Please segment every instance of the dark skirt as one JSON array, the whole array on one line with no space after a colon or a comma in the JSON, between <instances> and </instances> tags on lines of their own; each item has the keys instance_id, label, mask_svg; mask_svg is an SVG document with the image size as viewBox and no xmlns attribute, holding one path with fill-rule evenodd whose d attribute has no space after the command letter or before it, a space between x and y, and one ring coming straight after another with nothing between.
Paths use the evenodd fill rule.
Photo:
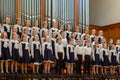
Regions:
<instances>
[{"instance_id":1,"label":"dark skirt","mask_svg":"<svg viewBox=\"0 0 120 80\"><path fill-rule=\"evenodd\" d=\"M75 62L74 59L74 52L70 52L69 54L69 58L68 63L74 63Z\"/></svg>"},{"instance_id":2,"label":"dark skirt","mask_svg":"<svg viewBox=\"0 0 120 80\"><path fill-rule=\"evenodd\" d=\"M109 60L107 54L106 56L104 52L103 54L103 57L104 61L102 62L102 66L109 66Z\"/></svg>"},{"instance_id":3,"label":"dark skirt","mask_svg":"<svg viewBox=\"0 0 120 80\"><path fill-rule=\"evenodd\" d=\"M53 62L53 55L51 50L46 48L44 51L44 62L48 61Z\"/></svg>"},{"instance_id":4,"label":"dark skirt","mask_svg":"<svg viewBox=\"0 0 120 80\"><path fill-rule=\"evenodd\" d=\"M11 59L10 56L10 52L8 46L7 48L3 47L2 46L1 53L2 53L1 60L10 60Z\"/></svg>"},{"instance_id":5,"label":"dark skirt","mask_svg":"<svg viewBox=\"0 0 120 80\"><path fill-rule=\"evenodd\" d=\"M17 49L12 49L12 60L17 61L21 60L20 59L19 54L19 50Z\"/></svg>"},{"instance_id":6,"label":"dark skirt","mask_svg":"<svg viewBox=\"0 0 120 80\"><path fill-rule=\"evenodd\" d=\"M95 58L94 65L100 65L100 63L99 54L95 54Z\"/></svg>"},{"instance_id":7,"label":"dark skirt","mask_svg":"<svg viewBox=\"0 0 120 80\"><path fill-rule=\"evenodd\" d=\"M28 50L23 50L22 63L28 63L29 64L30 63L30 59L29 52Z\"/></svg>"},{"instance_id":8,"label":"dark skirt","mask_svg":"<svg viewBox=\"0 0 120 80\"><path fill-rule=\"evenodd\" d=\"M110 65L116 66L117 64L116 55L115 57L112 53L111 58L111 64Z\"/></svg>"},{"instance_id":9,"label":"dark skirt","mask_svg":"<svg viewBox=\"0 0 120 80\"><path fill-rule=\"evenodd\" d=\"M40 50L36 49L34 51L34 57L33 62L35 63L38 62L36 63L41 63L42 62L42 58L40 54Z\"/></svg>"}]
</instances>

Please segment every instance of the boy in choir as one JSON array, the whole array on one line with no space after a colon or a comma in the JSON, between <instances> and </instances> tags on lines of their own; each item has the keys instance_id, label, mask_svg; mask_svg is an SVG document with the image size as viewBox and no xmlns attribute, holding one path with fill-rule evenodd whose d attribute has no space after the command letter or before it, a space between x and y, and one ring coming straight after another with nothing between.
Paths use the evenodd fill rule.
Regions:
<instances>
[{"instance_id":1,"label":"boy in choir","mask_svg":"<svg viewBox=\"0 0 120 80\"><path fill-rule=\"evenodd\" d=\"M63 63L64 57L64 47L63 46L61 37L58 37L56 41L58 42L55 44L55 56L57 60L56 69L56 73L61 74L62 74Z\"/></svg>"},{"instance_id":2,"label":"boy in choir","mask_svg":"<svg viewBox=\"0 0 120 80\"><path fill-rule=\"evenodd\" d=\"M22 32L21 19L17 18L16 20L16 24L14 25L17 29L17 33L20 37L21 39Z\"/></svg>"},{"instance_id":3,"label":"boy in choir","mask_svg":"<svg viewBox=\"0 0 120 80\"><path fill-rule=\"evenodd\" d=\"M85 47L84 60L84 74L90 74L90 69L91 61L92 49L90 46L90 40L86 40L85 42L86 46Z\"/></svg>"},{"instance_id":4,"label":"boy in choir","mask_svg":"<svg viewBox=\"0 0 120 80\"><path fill-rule=\"evenodd\" d=\"M8 37L7 32L3 32L1 36L0 43L0 52L1 66L1 73L4 73L4 64L5 62L5 67L6 73L9 73L8 68L8 63L11 59L12 54L10 53L9 46L9 41Z\"/></svg>"},{"instance_id":5,"label":"boy in choir","mask_svg":"<svg viewBox=\"0 0 120 80\"><path fill-rule=\"evenodd\" d=\"M44 61L44 73L46 74L50 74L51 64L52 62L53 64L53 54L51 42L50 36L46 36L45 38L45 42L43 42L42 47L42 54Z\"/></svg>"},{"instance_id":6,"label":"boy in choir","mask_svg":"<svg viewBox=\"0 0 120 80\"><path fill-rule=\"evenodd\" d=\"M12 35L12 39L11 37L9 48L10 46L10 52L12 55L12 59L11 68L11 72L13 73L15 73L13 72L18 73L18 63L20 58L19 55L19 41L17 37L18 36L17 33L13 32ZM14 71L14 69L15 69L15 70Z\"/></svg>"},{"instance_id":7,"label":"boy in choir","mask_svg":"<svg viewBox=\"0 0 120 80\"><path fill-rule=\"evenodd\" d=\"M60 34L60 35L64 49L64 58L63 63L64 61L63 65L64 63L63 68L67 68L66 67L65 61L66 63L67 61L66 48L68 43L65 35L65 31L61 31Z\"/></svg>"},{"instance_id":8,"label":"boy in choir","mask_svg":"<svg viewBox=\"0 0 120 80\"><path fill-rule=\"evenodd\" d=\"M75 57L74 50L73 39L71 37L68 42L67 49L66 48L67 53L66 51L67 57L67 70L68 74L73 74L73 65L75 62Z\"/></svg>"},{"instance_id":9,"label":"boy in choir","mask_svg":"<svg viewBox=\"0 0 120 80\"><path fill-rule=\"evenodd\" d=\"M34 73L39 73L39 66L42 62L41 51L41 45L39 40L39 36L36 34L35 36L34 34L33 41L31 43L31 52L33 63L33 73L36 74Z\"/></svg>"},{"instance_id":10,"label":"boy in choir","mask_svg":"<svg viewBox=\"0 0 120 80\"><path fill-rule=\"evenodd\" d=\"M83 74L81 72L81 68L83 61L84 54L82 53L85 53L85 49L83 45L82 46L82 41L83 40L79 39L77 40L77 44L74 50L74 52L76 56L75 60L76 59L77 59L76 64L76 73L79 74Z\"/></svg>"},{"instance_id":11,"label":"boy in choir","mask_svg":"<svg viewBox=\"0 0 120 80\"><path fill-rule=\"evenodd\" d=\"M19 54L22 60L22 65L21 63L22 69L22 73L27 73L27 69L29 63L30 65L30 58L31 56L30 52L30 48L29 44L27 40L27 35L25 34L24 33L21 37L21 41L19 47Z\"/></svg>"},{"instance_id":12,"label":"boy in choir","mask_svg":"<svg viewBox=\"0 0 120 80\"><path fill-rule=\"evenodd\" d=\"M5 20L5 24L3 24L3 31L7 32L8 38L9 40L10 38L11 28L9 24L10 24L10 18L6 17Z\"/></svg>"}]
</instances>

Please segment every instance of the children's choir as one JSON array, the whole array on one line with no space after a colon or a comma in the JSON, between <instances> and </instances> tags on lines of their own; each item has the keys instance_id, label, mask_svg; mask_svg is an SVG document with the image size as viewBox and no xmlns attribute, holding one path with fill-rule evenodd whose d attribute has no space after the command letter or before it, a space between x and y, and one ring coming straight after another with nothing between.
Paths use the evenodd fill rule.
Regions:
<instances>
[{"instance_id":1,"label":"children's choir","mask_svg":"<svg viewBox=\"0 0 120 80\"><path fill-rule=\"evenodd\" d=\"M21 21L20 19L16 19L16 24L12 26L10 24L10 18L5 18L5 22L4 24L0 24L0 68L1 73L29 73L28 71L28 67L30 67L30 63L32 65L31 69L33 74L43 74L41 73L48 74L54 73L59 74L64 74L64 69L66 69L68 74L91 74L93 70L93 74L108 74L108 73L112 74L116 74L116 73L120 74L120 41L118 38L114 44L113 38L107 43L102 30L99 31L97 36L96 34L96 30L94 28L91 32L91 34L89 34L89 30L85 29L83 33L80 32L80 30L79 26L76 26L74 30L76 31L72 31L72 26L68 24L65 28L63 24L58 27L56 26L58 26L56 21L53 21L52 26L49 30L47 27L47 24L46 20L43 24L41 28L39 25L38 20L35 20L34 25L35 26L31 27L31 21L26 19L25 23L25 27L21 27ZM51 64L55 64L52 67Z\"/></svg>"}]
</instances>

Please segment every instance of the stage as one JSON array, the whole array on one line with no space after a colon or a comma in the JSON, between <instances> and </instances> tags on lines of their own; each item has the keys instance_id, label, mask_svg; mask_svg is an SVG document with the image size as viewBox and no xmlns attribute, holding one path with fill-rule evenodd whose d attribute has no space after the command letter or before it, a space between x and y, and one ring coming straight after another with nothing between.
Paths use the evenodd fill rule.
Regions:
<instances>
[{"instance_id":1,"label":"stage","mask_svg":"<svg viewBox=\"0 0 120 80\"><path fill-rule=\"evenodd\" d=\"M99 75L101 74L97 75L91 75L93 74L89 75L78 75L72 74L74 75L67 75L69 74L64 75L50 74L46 75L36 74L0 74L0 80L110 80L114 79L115 80L119 80L120 79L120 75Z\"/></svg>"}]
</instances>

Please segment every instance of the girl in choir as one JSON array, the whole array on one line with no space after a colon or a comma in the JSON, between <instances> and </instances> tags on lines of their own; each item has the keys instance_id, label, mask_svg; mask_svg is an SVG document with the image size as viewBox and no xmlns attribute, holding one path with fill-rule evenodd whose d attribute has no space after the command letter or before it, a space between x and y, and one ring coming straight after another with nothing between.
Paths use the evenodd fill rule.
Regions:
<instances>
[{"instance_id":1,"label":"girl in choir","mask_svg":"<svg viewBox=\"0 0 120 80\"><path fill-rule=\"evenodd\" d=\"M56 32L53 31L52 34L51 41L52 47L53 55L55 58L55 50L56 38L57 35Z\"/></svg>"},{"instance_id":2,"label":"girl in choir","mask_svg":"<svg viewBox=\"0 0 120 80\"><path fill-rule=\"evenodd\" d=\"M55 32L57 35L58 37L58 26L56 21L52 21L52 28L50 28L49 33L50 36L52 36L52 32Z\"/></svg>"},{"instance_id":3,"label":"girl in choir","mask_svg":"<svg viewBox=\"0 0 120 80\"><path fill-rule=\"evenodd\" d=\"M100 42L99 47L100 49L103 48L104 43L105 44L107 44L106 39L104 38L102 39L101 40L101 44ZM98 40L98 39L97 38L97 40ZM99 43L99 42L98 41L98 43Z\"/></svg>"},{"instance_id":4,"label":"girl in choir","mask_svg":"<svg viewBox=\"0 0 120 80\"><path fill-rule=\"evenodd\" d=\"M0 25L0 39L1 37L2 31L3 31L1 22Z\"/></svg>"},{"instance_id":5,"label":"girl in choir","mask_svg":"<svg viewBox=\"0 0 120 80\"><path fill-rule=\"evenodd\" d=\"M26 37L27 42L29 42L31 37L31 35L28 35L28 30L29 32L28 28L24 28L23 34L27 35L27 39Z\"/></svg>"},{"instance_id":6,"label":"girl in choir","mask_svg":"<svg viewBox=\"0 0 120 80\"><path fill-rule=\"evenodd\" d=\"M73 66L75 58L74 49L73 43L73 39L70 38L68 42L67 48L66 51L67 49L66 55L67 53L67 70L68 74L73 74Z\"/></svg>"},{"instance_id":7,"label":"girl in choir","mask_svg":"<svg viewBox=\"0 0 120 80\"><path fill-rule=\"evenodd\" d=\"M27 67L30 62L30 56L31 56L30 52L30 48L28 47L30 47L28 41L27 40L27 36L28 35L24 34L21 36L21 40L19 48L19 53L22 60L22 73L27 73Z\"/></svg>"},{"instance_id":8,"label":"girl in choir","mask_svg":"<svg viewBox=\"0 0 120 80\"><path fill-rule=\"evenodd\" d=\"M9 73L8 68L8 62L10 61L12 54L10 53L9 46L9 41L8 37L7 32L3 32L1 36L0 46L1 48L0 49L1 53L0 51L1 63L1 73L4 73L4 67L3 66L5 61L5 65L6 73Z\"/></svg>"},{"instance_id":9,"label":"girl in choir","mask_svg":"<svg viewBox=\"0 0 120 80\"><path fill-rule=\"evenodd\" d=\"M48 36L49 36L49 35L48 31L44 31L42 36L41 39L41 43L45 42L45 37Z\"/></svg>"},{"instance_id":10,"label":"girl in choir","mask_svg":"<svg viewBox=\"0 0 120 80\"><path fill-rule=\"evenodd\" d=\"M60 32L63 31L64 31L64 25L62 23L59 27L58 33L60 36Z\"/></svg>"},{"instance_id":11,"label":"girl in choir","mask_svg":"<svg viewBox=\"0 0 120 80\"><path fill-rule=\"evenodd\" d=\"M10 52L12 55L12 59L11 68L11 72L14 73L14 72L17 73L18 71L17 72L18 67L19 55L19 42L17 38L17 33L13 32L15 33L12 33L12 39L10 41ZM14 69L15 67L15 71Z\"/></svg>"},{"instance_id":12,"label":"girl in choir","mask_svg":"<svg viewBox=\"0 0 120 80\"><path fill-rule=\"evenodd\" d=\"M17 29L17 33L21 38L22 32L22 28L21 23L21 19L17 18L16 20L16 24L14 25Z\"/></svg>"},{"instance_id":13,"label":"girl in choir","mask_svg":"<svg viewBox=\"0 0 120 80\"><path fill-rule=\"evenodd\" d=\"M117 65L117 53L115 49L115 44L112 44L112 45L109 55L110 68L110 74L115 74L115 68Z\"/></svg>"},{"instance_id":14,"label":"girl in choir","mask_svg":"<svg viewBox=\"0 0 120 80\"><path fill-rule=\"evenodd\" d=\"M64 57L64 48L62 42L62 40L59 36L56 41L58 42L55 44L55 56L57 60L56 68L57 68L56 72L59 74L62 74L62 70Z\"/></svg>"},{"instance_id":15,"label":"girl in choir","mask_svg":"<svg viewBox=\"0 0 120 80\"><path fill-rule=\"evenodd\" d=\"M81 68L83 61L84 54L82 53L85 53L85 49L83 45L82 46L82 41L83 40L79 39L77 40L77 44L74 50L75 56L76 54L75 59L77 59L76 64L76 73L79 74L83 74L81 72Z\"/></svg>"},{"instance_id":16,"label":"girl in choir","mask_svg":"<svg viewBox=\"0 0 120 80\"><path fill-rule=\"evenodd\" d=\"M28 31L27 35L31 36L31 34L32 30L30 26L31 26L31 24L30 20L26 20L25 23L25 27L22 28L23 32L26 27L28 30Z\"/></svg>"},{"instance_id":17,"label":"girl in choir","mask_svg":"<svg viewBox=\"0 0 120 80\"><path fill-rule=\"evenodd\" d=\"M32 40L33 42L34 36L34 35L38 35L39 42L40 40L41 42L40 37L37 30L36 29L32 31L32 34L30 38L30 41L29 41L31 45Z\"/></svg>"},{"instance_id":18,"label":"girl in choir","mask_svg":"<svg viewBox=\"0 0 120 80\"><path fill-rule=\"evenodd\" d=\"M76 46L77 45L76 38L75 40L76 35L74 31L71 35L71 37L73 40L73 45Z\"/></svg>"},{"instance_id":19,"label":"girl in choir","mask_svg":"<svg viewBox=\"0 0 120 80\"><path fill-rule=\"evenodd\" d=\"M38 20L35 20L34 25L32 28L32 33L33 31L34 30L38 30L36 31L40 32L40 29Z\"/></svg>"},{"instance_id":20,"label":"girl in choir","mask_svg":"<svg viewBox=\"0 0 120 80\"><path fill-rule=\"evenodd\" d=\"M99 44L101 44L101 40L104 38L103 33L103 31L101 29L98 33L98 40Z\"/></svg>"},{"instance_id":21,"label":"girl in choir","mask_svg":"<svg viewBox=\"0 0 120 80\"><path fill-rule=\"evenodd\" d=\"M45 42L43 42L42 47L42 54L44 61L44 73L46 74L50 74L51 64L52 62L53 64L53 58L52 47L51 43L50 36L46 36L45 38Z\"/></svg>"},{"instance_id":22,"label":"girl in choir","mask_svg":"<svg viewBox=\"0 0 120 80\"><path fill-rule=\"evenodd\" d=\"M120 50L117 55L117 63L118 71L118 75L120 75Z\"/></svg>"},{"instance_id":23,"label":"girl in choir","mask_svg":"<svg viewBox=\"0 0 120 80\"><path fill-rule=\"evenodd\" d=\"M118 39L117 39L115 47L116 52L118 53L117 58L117 63L118 69L118 73L120 76L120 40Z\"/></svg>"},{"instance_id":24,"label":"girl in choir","mask_svg":"<svg viewBox=\"0 0 120 80\"><path fill-rule=\"evenodd\" d=\"M93 57L92 55L93 63L93 74L99 74L99 70L100 62L100 50L98 42L97 41L93 47L92 52Z\"/></svg>"},{"instance_id":25,"label":"girl in choir","mask_svg":"<svg viewBox=\"0 0 120 80\"><path fill-rule=\"evenodd\" d=\"M81 36L82 41L86 40L87 37L89 41L90 34L89 36L89 30L86 28L84 31L84 32Z\"/></svg>"},{"instance_id":26,"label":"girl in choir","mask_svg":"<svg viewBox=\"0 0 120 80\"><path fill-rule=\"evenodd\" d=\"M71 30L71 26L69 25L68 24L66 31L66 37L68 41L70 37L71 39L71 34L72 34Z\"/></svg>"},{"instance_id":27,"label":"girl in choir","mask_svg":"<svg viewBox=\"0 0 120 80\"><path fill-rule=\"evenodd\" d=\"M91 61L92 49L90 46L90 40L86 40L85 42L86 46L85 47L84 60L84 74L90 74L90 69Z\"/></svg>"},{"instance_id":28,"label":"girl in choir","mask_svg":"<svg viewBox=\"0 0 120 80\"><path fill-rule=\"evenodd\" d=\"M118 39L117 39L115 48L117 52L117 54L120 50L120 40Z\"/></svg>"},{"instance_id":29,"label":"girl in choir","mask_svg":"<svg viewBox=\"0 0 120 80\"><path fill-rule=\"evenodd\" d=\"M10 39L11 28L9 24L10 24L10 18L6 17L5 20L5 24L3 24L3 31L6 31L8 36L8 39Z\"/></svg>"},{"instance_id":30,"label":"girl in choir","mask_svg":"<svg viewBox=\"0 0 120 80\"><path fill-rule=\"evenodd\" d=\"M11 40L12 38L12 33L17 33L17 37L16 35L17 39L20 39L20 37L18 33L17 27L13 26L11 30L12 31L10 37Z\"/></svg>"},{"instance_id":31,"label":"girl in choir","mask_svg":"<svg viewBox=\"0 0 120 80\"><path fill-rule=\"evenodd\" d=\"M108 45L108 49L111 50L112 48L113 43L113 39L111 38L109 41Z\"/></svg>"},{"instance_id":32,"label":"girl in choir","mask_svg":"<svg viewBox=\"0 0 120 80\"><path fill-rule=\"evenodd\" d=\"M76 38L76 40L81 39L81 35L79 26L76 26L75 30L76 36L75 40Z\"/></svg>"},{"instance_id":33,"label":"girl in choir","mask_svg":"<svg viewBox=\"0 0 120 80\"><path fill-rule=\"evenodd\" d=\"M105 42L103 45L103 48L101 48L100 53L100 58L102 62L101 63L102 65L101 70L101 74L107 74L107 69L109 65L109 52L107 46L107 44Z\"/></svg>"},{"instance_id":34,"label":"girl in choir","mask_svg":"<svg viewBox=\"0 0 120 80\"><path fill-rule=\"evenodd\" d=\"M41 52L41 45L39 40L39 36L37 34L35 35L34 36L33 41L31 43L31 54L33 61L33 73L39 73L39 65L40 65L42 61Z\"/></svg>"},{"instance_id":35,"label":"girl in choir","mask_svg":"<svg viewBox=\"0 0 120 80\"><path fill-rule=\"evenodd\" d=\"M92 49L95 45L95 43L99 43L98 42L97 38L98 39L97 37L94 37L94 40L91 44Z\"/></svg>"},{"instance_id":36,"label":"girl in choir","mask_svg":"<svg viewBox=\"0 0 120 80\"><path fill-rule=\"evenodd\" d=\"M94 40L95 36L96 37L95 33L96 35L96 30L94 29L92 29L90 37L90 42L91 44Z\"/></svg>"},{"instance_id":37,"label":"girl in choir","mask_svg":"<svg viewBox=\"0 0 120 80\"><path fill-rule=\"evenodd\" d=\"M44 32L48 32L47 26L48 27L47 21L44 21L43 25L40 31L40 37L42 37Z\"/></svg>"}]
</instances>

